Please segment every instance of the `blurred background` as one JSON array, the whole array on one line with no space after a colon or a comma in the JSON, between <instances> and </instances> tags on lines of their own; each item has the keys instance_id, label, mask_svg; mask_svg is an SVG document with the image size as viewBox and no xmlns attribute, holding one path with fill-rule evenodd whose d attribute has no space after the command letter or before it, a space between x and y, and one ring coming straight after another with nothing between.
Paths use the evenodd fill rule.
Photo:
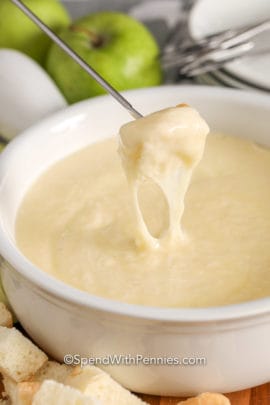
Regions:
<instances>
[{"instance_id":1,"label":"blurred background","mask_svg":"<svg viewBox=\"0 0 270 405\"><path fill-rule=\"evenodd\" d=\"M128 89L174 83L229 87L262 92L269 95L270 88L270 0L22 0L26 5L90 65L114 87L120 91ZM104 93L100 86L54 44L9 0L0 0L0 133L4 141L12 137L38 120L64 106L66 102L70 104ZM108 17L92 15L104 11L115 11L122 12L121 17L110 14ZM54 102L49 101L49 95L53 95ZM39 93L34 90L38 85ZM138 24L134 19L142 23Z\"/></svg>"},{"instance_id":2,"label":"blurred background","mask_svg":"<svg viewBox=\"0 0 270 405\"><path fill-rule=\"evenodd\" d=\"M182 49L186 46L193 43L197 39L213 33L235 28L248 28L254 24L266 23L262 32L258 31L254 37L243 39L236 43L239 47L229 47L229 52L216 52L216 47L206 62L210 61L202 71L191 71L189 65L187 72L181 73L179 69L185 60L181 53L173 54L170 63L163 63L165 83L172 82L197 83L268 92L270 91L270 26L270 0L139 0L62 0L75 19L89 13L104 10L113 10L122 11L129 14L143 22L155 36L162 52L166 50L170 51L179 45ZM208 50L207 43L203 51Z\"/></svg>"}]
</instances>

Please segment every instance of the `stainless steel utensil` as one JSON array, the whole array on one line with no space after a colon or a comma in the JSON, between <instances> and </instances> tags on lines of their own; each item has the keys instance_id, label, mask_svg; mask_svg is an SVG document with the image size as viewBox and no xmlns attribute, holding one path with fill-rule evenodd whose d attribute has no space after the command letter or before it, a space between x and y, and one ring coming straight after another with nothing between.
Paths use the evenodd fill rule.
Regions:
<instances>
[{"instance_id":1,"label":"stainless steel utensil","mask_svg":"<svg viewBox=\"0 0 270 405\"><path fill-rule=\"evenodd\" d=\"M255 43L252 40L254 37L270 29L270 20L266 20L259 23L247 26L237 29L228 30L213 34L199 40L183 46L167 47L160 56L162 64L164 68L178 67L180 75L193 76L215 70L219 68L224 64L228 62L244 56L269 53L269 49L260 50L253 52Z\"/></svg>"}]
</instances>

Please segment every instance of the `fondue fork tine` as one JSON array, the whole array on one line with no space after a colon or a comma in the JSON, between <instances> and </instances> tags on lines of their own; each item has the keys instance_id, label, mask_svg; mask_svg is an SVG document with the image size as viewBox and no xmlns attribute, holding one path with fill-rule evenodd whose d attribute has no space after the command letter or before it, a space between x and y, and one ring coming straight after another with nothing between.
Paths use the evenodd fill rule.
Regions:
<instances>
[{"instance_id":1,"label":"fondue fork tine","mask_svg":"<svg viewBox=\"0 0 270 405\"><path fill-rule=\"evenodd\" d=\"M11 0L14 5L15 5L29 18L54 42L65 52L78 64L111 95L126 109L127 109L132 116L136 119L143 116L130 104L128 100L124 97L114 88L95 70L55 33L41 20L20 0Z\"/></svg>"}]
</instances>

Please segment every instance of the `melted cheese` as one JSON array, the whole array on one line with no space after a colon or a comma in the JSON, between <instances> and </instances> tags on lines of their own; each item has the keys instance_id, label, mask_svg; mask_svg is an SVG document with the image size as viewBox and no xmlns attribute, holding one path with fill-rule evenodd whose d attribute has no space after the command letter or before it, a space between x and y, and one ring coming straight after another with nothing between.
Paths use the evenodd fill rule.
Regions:
<instances>
[{"instance_id":1,"label":"melted cheese","mask_svg":"<svg viewBox=\"0 0 270 405\"><path fill-rule=\"evenodd\" d=\"M184 209L184 198L191 179L192 172L202 157L206 138L209 128L197 111L186 105L179 105L178 107L162 110L124 125L120 130L120 145L119 150L125 172L129 183L134 205L137 224L135 235L138 246L158 247L160 240L164 243L164 239L169 243L185 239L180 226L180 222ZM154 238L149 231L138 200L139 187L149 181L158 186L164 195L168 212L168 226L159 238ZM163 197L157 194L157 198Z\"/></svg>"}]
</instances>

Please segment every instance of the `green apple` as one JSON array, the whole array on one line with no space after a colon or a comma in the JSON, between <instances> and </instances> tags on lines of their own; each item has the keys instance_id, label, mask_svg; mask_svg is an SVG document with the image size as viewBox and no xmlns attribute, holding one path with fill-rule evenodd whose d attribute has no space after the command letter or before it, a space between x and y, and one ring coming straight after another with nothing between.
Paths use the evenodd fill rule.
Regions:
<instances>
[{"instance_id":1,"label":"green apple","mask_svg":"<svg viewBox=\"0 0 270 405\"><path fill-rule=\"evenodd\" d=\"M80 19L61 33L62 39L68 44L114 87L119 90L158 85L162 80L162 72L158 57L159 51L158 45L152 35L144 25L125 14L117 12L99 12ZM105 93L98 83L93 79L55 44L53 44L48 54L47 65L47 70L62 91L68 102L73 103L87 98Z\"/></svg>"},{"instance_id":2,"label":"green apple","mask_svg":"<svg viewBox=\"0 0 270 405\"><path fill-rule=\"evenodd\" d=\"M32 22L24 15L22 11L17 8L10 0L0 0L0 48L11 48L16 49L25 53L42 64L44 64L47 52L51 44L50 39ZM51 28L55 31L61 30L69 25L70 19L65 9L58 0L23 0L24 4L28 7Z\"/></svg>"}]
</instances>

